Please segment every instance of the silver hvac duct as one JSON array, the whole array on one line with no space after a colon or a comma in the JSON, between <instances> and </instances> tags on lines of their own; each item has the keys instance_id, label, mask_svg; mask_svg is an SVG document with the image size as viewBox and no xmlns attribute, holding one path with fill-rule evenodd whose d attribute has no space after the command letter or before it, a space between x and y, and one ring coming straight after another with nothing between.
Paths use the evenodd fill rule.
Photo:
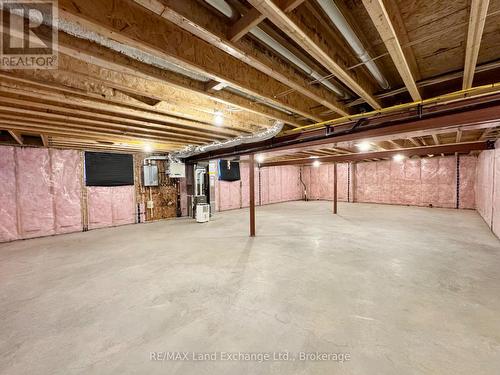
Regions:
<instances>
[{"instance_id":1,"label":"silver hvac duct","mask_svg":"<svg viewBox=\"0 0 500 375\"><path fill-rule=\"evenodd\" d=\"M169 156L170 160L178 160L199 154L220 149L239 146L238 145L263 141L272 138L281 132L284 125L283 122L276 121L273 126L262 131L250 135L240 136L224 141L216 141L209 144L201 145L198 146L190 145L179 151L170 153Z\"/></svg>"},{"instance_id":2,"label":"silver hvac duct","mask_svg":"<svg viewBox=\"0 0 500 375\"><path fill-rule=\"evenodd\" d=\"M371 58L368 52L364 47L359 39L333 0L316 0L320 6L340 32L358 57L364 64L374 78L383 89L388 89L390 86L388 82Z\"/></svg>"},{"instance_id":3,"label":"silver hvac duct","mask_svg":"<svg viewBox=\"0 0 500 375\"><path fill-rule=\"evenodd\" d=\"M312 69L298 57L258 27L254 27L249 32L262 42L291 62L305 72L306 74L343 98L349 98L349 95L343 90L336 86L328 80L324 79L322 75ZM209 4L218 10L226 16L232 18L234 14L232 9L225 0L204 0Z\"/></svg>"}]
</instances>

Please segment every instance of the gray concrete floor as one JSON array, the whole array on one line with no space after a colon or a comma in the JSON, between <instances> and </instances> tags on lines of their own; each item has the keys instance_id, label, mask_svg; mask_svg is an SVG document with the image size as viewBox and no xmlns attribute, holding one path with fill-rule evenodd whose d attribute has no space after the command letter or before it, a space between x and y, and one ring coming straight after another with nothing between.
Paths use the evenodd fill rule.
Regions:
<instances>
[{"instance_id":1,"label":"gray concrete floor","mask_svg":"<svg viewBox=\"0 0 500 375\"><path fill-rule=\"evenodd\" d=\"M0 374L384 374L500 374L500 244L476 212L362 204L340 204L340 216L330 214L331 202L291 202L259 208L257 212L257 238L247 238L247 209L218 214L210 224L196 224L188 218L10 243L0 245ZM350 361L263 361L151 361L151 351L222 352L310 352L349 353Z\"/></svg>"}]
</instances>

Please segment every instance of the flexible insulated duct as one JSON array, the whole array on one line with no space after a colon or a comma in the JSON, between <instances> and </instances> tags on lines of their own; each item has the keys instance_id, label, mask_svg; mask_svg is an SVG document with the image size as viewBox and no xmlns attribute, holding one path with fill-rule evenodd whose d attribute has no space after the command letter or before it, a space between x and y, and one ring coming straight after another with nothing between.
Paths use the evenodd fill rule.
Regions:
<instances>
[{"instance_id":1,"label":"flexible insulated duct","mask_svg":"<svg viewBox=\"0 0 500 375\"><path fill-rule=\"evenodd\" d=\"M195 155L215 150L239 146L243 144L264 141L274 137L275 136L280 133L284 126L283 122L276 121L273 126L262 131L249 135L241 136L223 141L216 141L210 144L194 146L195 145L190 145L181 150L176 152L172 152L169 154L171 159L176 160L184 159Z\"/></svg>"}]
</instances>

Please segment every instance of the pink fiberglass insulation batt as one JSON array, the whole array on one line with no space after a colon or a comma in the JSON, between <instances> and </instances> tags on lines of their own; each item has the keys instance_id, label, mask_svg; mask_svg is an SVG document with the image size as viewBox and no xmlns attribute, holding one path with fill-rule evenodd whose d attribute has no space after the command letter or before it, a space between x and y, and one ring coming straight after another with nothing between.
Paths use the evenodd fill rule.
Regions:
<instances>
[{"instance_id":1,"label":"pink fiberglass insulation batt","mask_svg":"<svg viewBox=\"0 0 500 375\"><path fill-rule=\"evenodd\" d=\"M351 195L355 196L357 202L378 203L424 206L446 207L453 208L456 204L456 157L436 157L434 158L407 159L400 162L392 161L369 162L357 163L355 169L355 176L351 171ZM329 200L333 199L334 171L332 164L323 164L316 168L308 166L303 168L303 179L306 185L309 198ZM474 189L476 157L462 156L460 160L460 208L475 208ZM338 201L347 201L349 164L340 162L337 166L338 182ZM355 180L356 190L353 195L352 186Z\"/></svg>"},{"instance_id":2,"label":"pink fiberglass insulation batt","mask_svg":"<svg viewBox=\"0 0 500 375\"><path fill-rule=\"evenodd\" d=\"M89 229L94 229L132 223L136 222L135 221L134 186L122 186L118 187L88 187L87 193L88 199L88 207Z\"/></svg>"},{"instance_id":3,"label":"pink fiberglass insulation batt","mask_svg":"<svg viewBox=\"0 0 500 375\"><path fill-rule=\"evenodd\" d=\"M460 157L460 178L459 191L460 197L459 201L460 205L460 208L469 209L475 209L475 181L477 162L477 157Z\"/></svg>"},{"instance_id":4,"label":"pink fiberglass insulation batt","mask_svg":"<svg viewBox=\"0 0 500 375\"><path fill-rule=\"evenodd\" d=\"M493 191L492 204L491 202L492 210L492 223L491 228L496 235L500 237L500 174L500 149L494 149L494 174ZM498 147L499 142L497 142Z\"/></svg>"},{"instance_id":5,"label":"pink fiberglass insulation batt","mask_svg":"<svg viewBox=\"0 0 500 375\"><path fill-rule=\"evenodd\" d=\"M356 201L365 202L399 204L421 206L430 206L452 208L456 206L456 157L434 157L436 158L408 159L399 162L395 161L389 161L358 163L356 167ZM474 194L472 177L475 166L475 157L461 157L461 166L460 170L464 178L462 182L461 189L464 200L461 206L465 208L474 208L474 203L472 198Z\"/></svg>"},{"instance_id":6,"label":"pink fiberglass insulation batt","mask_svg":"<svg viewBox=\"0 0 500 375\"><path fill-rule=\"evenodd\" d=\"M51 162L55 216L55 232L58 234L78 231L82 229L81 187L81 180L80 180L82 164L81 155L78 151L70 150L51 150Z\"/></svg>"},{"instance_id":7,"label":"pink fiberglass insulation batt","mask_svg":"<svg viewBox=\"0 0 500 375\"><path fill-rule=\"evenodd\" d=\"M2 205L0 231L0 241L5 241L78 231L82 230L81 209L81 156L78 151L62 150L52 150L37 148L24 148L0 147L0 177L2 184L0 198Z\"/></svg>"},{"instance_id":8,"label":"pink fiberglass insulation batt","mask_svg":"<svg viewBox=\"0 0 500 375\"><path fill-rule=\"evenodd\" d=\"M492 223L493 191L494 166L495 156L495 150L487 150L489 151L484 151L479 154L476 172L475 197L476 197L476 209L490 227Z\"/></svg>"},{"instance_id":9,"label":"pink fiberglass insulation batt","mask_svg":"<svg viewBox=\"0 0 500 375\"><path fill-rule=\"evenodd\" d=\"M307 166L303 168L303 180L307 189L309 199L333 200L334 178L334 164L323 164L318 167ZM339 201L347 201L348 193L348 172L349 164L345 163L339 163L337 166L337 176L338 180L337 185L337 197Z\"/></svg>"},{"instance_id":10,"label":"pink fiberglass insulation batt","mask_svg":"<svg viewBox=\"0 0 500 375\"><path fill-rule=\"evenodd\" d=\"M255 205L266 204L301 199L302 195L302 189L299 180L299 167L293 166L282 166L278 167L268 167L259 169L255 167ZM240 181L216 181L216 210L221 211L240 208L249 206L249 165L246 163L240 163Z\"/></svg>"},{"instance_id":11,"label":"pink fiberglass insulation batt","mask_svg":"<svg viewBox=\"0 0 500 375\"><path fill-rule=\"evenodd\" d=\"M14 147L0 147L0 231L0 242L10 241L18 239L19 235L17 225L17 213L16 190L16 180Z\"/></svg>"},{"instance_id":12,"label":"pink fiberglass insulation batt","mask_svg":"<svg viewBox=\"0 0 500 375\"><path fill-rule=\"evenodd\" d=\"M54 198L51 189L51 169L50 156L47 149L31 148L16 148L17 188L17 198L20 227L20 231L23 238L37 237L55 234L55 225Z\"/></svg>"},{"instance_id":13,"label":"pink fiberglass insulation batt","mask_svg":"<svg viewBox=\"0 0 500 375\"><path fill-rule=\"evenodd\" d=\"M245 163L246 164L240 164L241 186L241 203L242 207L248 207L250 203L249 199L250 197L249 173L249 165ZM259 185L258 181L259 175L259 171L257 167L254 170L255 185L254 188L255 189L254 193L255 204L258 205L259 203Z\"/></svg>"}]
</instances>

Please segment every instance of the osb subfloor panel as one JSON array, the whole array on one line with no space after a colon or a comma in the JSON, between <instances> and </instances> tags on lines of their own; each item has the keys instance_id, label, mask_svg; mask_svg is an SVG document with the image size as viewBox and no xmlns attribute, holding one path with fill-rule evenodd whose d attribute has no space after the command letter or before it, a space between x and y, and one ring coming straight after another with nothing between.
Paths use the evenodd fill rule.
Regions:
<instances>
[{"instance_id":1,"label":"osb subfloor panel","mask_svg":"<svg viewBox=\"0 0 500 375\"><path fill-rule=\"evenodd\" d=\"M330 214L331 202L292 202L257 208L257 238L247 238L247 209L218 214L210 224L196 224L188 218L24 241L0 245L0 374L385 374L485 374L498 375L500 371L500 244L476 212L363 204L340 204L340 216ZM151 351L229 352L321 352L350 353L350 361L342 363L331 361L268 361L264 363L237 361L196 362L190 361L150 361Z\"/></svg>"}]
</instances>

